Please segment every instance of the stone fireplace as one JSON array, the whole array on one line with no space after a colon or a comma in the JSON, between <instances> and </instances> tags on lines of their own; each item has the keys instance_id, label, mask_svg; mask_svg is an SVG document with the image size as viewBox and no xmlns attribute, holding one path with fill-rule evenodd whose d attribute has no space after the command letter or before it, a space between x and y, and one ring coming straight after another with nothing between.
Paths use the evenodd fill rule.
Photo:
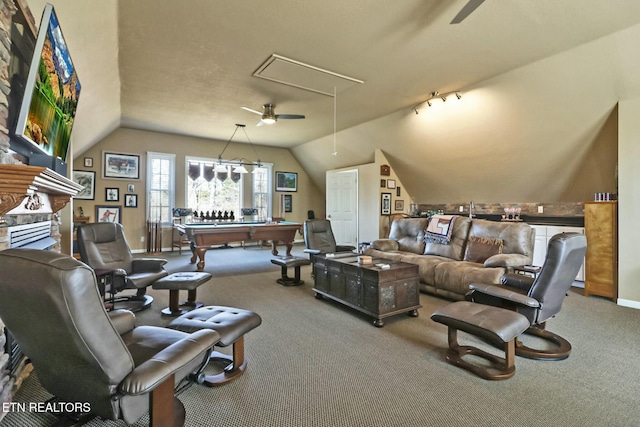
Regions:
<instances>
[{"instance_id":1,"label":"stone fireplace","mask_svg":"<svg viewBox=\"0 0 640 427\"><path fill-rule=\"evenodd\" d=\"M29 247L34 249L60 251L60 239L58 211L63 208L82 187L58 173L44 167L9 164L0 164L0 250ZM17 344L6 331L0 317L0 402L9 402L22 381L31 371L31 365L27 364Z\"/></svg>"}]
</instances>

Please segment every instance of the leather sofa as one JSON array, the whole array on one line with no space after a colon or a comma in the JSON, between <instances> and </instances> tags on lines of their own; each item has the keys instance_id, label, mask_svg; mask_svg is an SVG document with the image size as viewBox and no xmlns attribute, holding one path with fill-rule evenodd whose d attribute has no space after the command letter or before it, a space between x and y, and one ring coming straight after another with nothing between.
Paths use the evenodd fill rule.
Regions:
<instances>
[{"instance_id":1,"label":"leather sofa","mask_svg":"<svg viewBox=\"0 0 640 427\"><path fill-rule=\"evenodd\" d=\"M456 216L452 224L452 230L448 243L438 243L425 238L429 218L415 218L397 219L392 223L389 238L374 240L364 252L367 255L415 264L419 265L420 287L422 291L455 300L462 300L472 283L500 284L503 275L512 271L515 266L531 264L535 239L535 229L523 222L500 222Z\"/></svg>"}]
</instances>

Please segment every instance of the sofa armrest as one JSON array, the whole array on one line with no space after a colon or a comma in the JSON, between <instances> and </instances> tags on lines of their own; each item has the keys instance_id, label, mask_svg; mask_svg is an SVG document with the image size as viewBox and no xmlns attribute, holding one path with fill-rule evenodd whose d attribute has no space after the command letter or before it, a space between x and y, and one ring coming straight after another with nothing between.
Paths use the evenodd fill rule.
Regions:
<instances>
[{"instance_id":1,"label":"sofa armrest","mask_svg":"<svg viewBox=\"0 0 640 427\"><path fill-rule=\"evenodd\" d=\"M213 330L203 329L193 333L181 340L172 344L156 354L151 358L139 365L128 375L124 379L119 386L119 391L128 395L138 395L148 393L177 371L189 363L201 354L212 348L219 341L220 337L219 333Z\"/></svg>"},{"instance_id":2,"label":"sofa armrest","mask_svg":"<svg viewBox=\"0 0 640 427\"><path fill-rule=\"evenodd\" d=\"M396 251L399 249L399 245L397 241L392 239L378 239L371 242L370 247L377 250L386 251Z\"/></svg>"},{"instance_id":3,"label":"sofa armrest","mask_svg":"<svg viewBox=\"0 0 640 427\"><path fill-rule=\"evenodd\" d=\"M471 300L473 300L473 294L477 292L486 295L529 307L536 308L540 308L540 302L537 300L519 292L502 286L482 284L470 284L469 288L471 291Z\"/></svg>"},{"instance_id":4,"label":"sofa armrest","mask_svg":"<svg viewBox=\"0 0 640 427\"><path fill-rule=\"evenodd\" d=\"M122 309L117 309L119 310L114 310L107 313L109 317L111 322L116 329L119 335L124 335L124 334L133 330L135 326L135 315L131 311Z\"/></svg>"},{"instance_id":5,"label":"sofa armrest","mask_svg":"<svg viewBox=\"0 0 640 427\"><path fill-rule=\"evenodd\" d=\"M484 267L516 267L522 265L531 264L531 258L525 255L519 254L496 254L486 259L484 263Z\"/></svg>"},{"instance_id":6,"label":"sofa armrest","mask_svg":"<svg viewBox=\"0 0 640 427\"><path fill-rule=\"evenodd\" d=\"M313 254L311 255L316 255L321 253L321 250L317 249L304 249L304 253Z\"/></svg>"}]
</instances>

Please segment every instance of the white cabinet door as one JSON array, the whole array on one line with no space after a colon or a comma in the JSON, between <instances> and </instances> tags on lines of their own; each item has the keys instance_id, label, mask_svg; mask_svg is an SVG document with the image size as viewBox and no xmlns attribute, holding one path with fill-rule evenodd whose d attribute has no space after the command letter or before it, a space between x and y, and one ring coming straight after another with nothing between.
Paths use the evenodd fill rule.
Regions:
<instances>
[{"instance_id":1,"label":"white cabinet door","mask_svg":"<svg viewBox=\"0 0 640 427\"><path fill-rule=\"evenodd\" d=\"M534 250L532 264L536 266L542 266L546 257L546 254L548 243L546 235L547 230L547 226L535 225L530 226L536 230Z\"/></svg>"},{"instance_id":2,"label":"white cabinet door","mask_svg":"<svg viewBox=\"0 0 640 427\"><path fill-rule=\"evenodd\" d=\"M584 234L584 227L557 226L547 226L547 246L549 240L555 235L561 233L573 232L577 233ZM584 261L576 277L576 280L584 282L585 278L584 265Z\"/></svg>"}]
</instances>

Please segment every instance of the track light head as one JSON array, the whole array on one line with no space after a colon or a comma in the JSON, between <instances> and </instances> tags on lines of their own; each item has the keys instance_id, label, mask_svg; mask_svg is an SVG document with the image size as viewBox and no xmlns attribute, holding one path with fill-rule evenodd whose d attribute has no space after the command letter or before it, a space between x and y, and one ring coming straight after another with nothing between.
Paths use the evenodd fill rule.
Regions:
<instances>
[{"instance_id":1,"label":"track light head","mask_svg":"<svg viewBox=\"0 0 640 427\"><path fill-rule=\"evenodd\" d=\"M461 96L460 92L455 92L455 94L458 100L461 99L462 96Z\"/></svg>"}]
</instances>

